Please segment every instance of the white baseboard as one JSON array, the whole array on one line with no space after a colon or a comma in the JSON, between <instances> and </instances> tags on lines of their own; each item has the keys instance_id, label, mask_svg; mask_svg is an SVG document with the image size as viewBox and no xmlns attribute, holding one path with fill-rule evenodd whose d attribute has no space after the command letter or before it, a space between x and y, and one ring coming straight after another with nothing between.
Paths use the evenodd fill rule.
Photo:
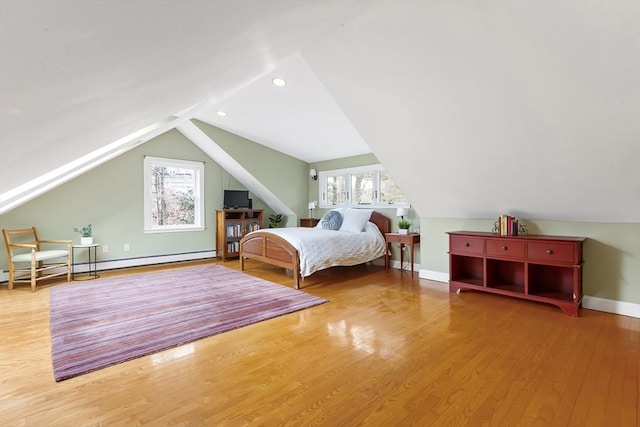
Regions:
<instances>
[{"instance_id":1,"label":"white baseboard","mask_svg":"<svg viewBox=\"0 0 640 427\"><path fill-rule=\"evenodd\" d=\"M149 257L136 258L116 260L99 261L97 268L99 270L105 270L122 268L143 266L157 264L185 261L191 261L212 258L216 256L215 251L203 251L201 252L195 252L176 254L172 254ZM84 264L76 267L87 269L87 265ZM81 268L75 270L82 272Z\"/></svg>"},{"instance_id":2,"label":"white baseboard","mask_svg":"<svg viewBox=\"0 0 640 427\"><path fill-rule=\"evenodd\" d=\"M606 299L584 295L581 307L593 310L626 316L640 318L640 304ZM448 289L449 278L449 274L435 271L425 270L420 270L419 275L420 278L443 283Z\"/></svg>"},{"instance_id":3,"label":"white baseboard","mask_svg":"<svg viewBox=\"0 0 640 427\"><path fill-rule=\"evenodd\" d=\"M419 270L419 277L425 279L433 281L445 283L448 288L449 278L449 274L441 272L429 270Z\"/></svg>"},{"instance_id":4,"label":"white baseboard","mask_svg":"<svg viewBox=\"0 0 640 427\"><path fill-rule=\"evenodd\" d=\"M134 258L126 259L101 261L97 263L97 270L105 270L175 262L197 260L216 257L215 251L204 251L202 252L162 255L150 257ZM626 316L640 318L640 304L607 299L585 295L582 304L584 308ZM442 285L448 288L449 274L441 272L421 269L419 264L414 264L414 271L418 271L419 278L442 283ZM81 273L87 271L88 266L85 264L76 264L75 271ZM0 271L0 282L4 282L3 285L8 281L8 272ZM390 267L397 269L401 268L399 260L391 260ZM374 261L375 264L379 264L379 261Z\"/></svg>"},{"instance_id":5,"label":"white baseboard","mask_svg":"<svg viewBox=\"0 0 640 427\"><path fill-rule=\"evenodd\" d=\"M403 270L411 270L411 266L410 262L406 262L404 263L404 267L402 266L399 260L390 260L390 268L398 269ZM414 269L412 269L416 272L420 272L420 264L418 264L414 263Z\"/></svg>"},{"instance_id":6,"label":"white baseboard","mask_svg":"<svg viewBox=\"0 0 640 427\"><path fill-rule=\"evenodd\" d=\"M396 260L390 259L390 268L398 269L411 270L411 266L409 262L405 262L404 264L404 268L401 268L401 264L399 260ZM371 261L374 265L383 266L384 268L385 264L384 257ZM416 272L420 271L420 264L414 263L414 271Z\"/></svg>"},{"instance_id":7,"label":"white baseboard","mask_svg":"<svg viewBox=\"0 0 640 427\"><path fill-rule=\"evenodd\" d=\"M131 267L135 267L184 261L190 261L213 258L217 255L215 251L204 251L200 252L195 252L176 254L161 255L148 257L133 258L113 260L97 261L97 271L116 269ZM85 261L84 263L75 263L74 270L75 273L86 273L89 267ZM0 282L4 282L3 285L6 285L8 281L8 272L4 271L0 271Z\"/></svg>"},{"instance_id":8,"label":"white baseboard","mask_svg":"<svg viewBox=\"0 0 640 427\"><path fill-rule=\"evenodd\" d=\"M617 314L631 317L640 318L640 304L606 299L584 295L583 298L582 305L584 308Z\"/></svg>"},{"instance_id":9,"label":"white baseboard","mask_svg":"<svg viewBox=\"0 0 640 427\"><path fill-rule=\"evenodd\" d=\"M419 278L428 280L430 281L429 286L430 287L449 292L449 277L448 273L444 273L430 270L419 270Z\"/></svg>"}]
</instances>

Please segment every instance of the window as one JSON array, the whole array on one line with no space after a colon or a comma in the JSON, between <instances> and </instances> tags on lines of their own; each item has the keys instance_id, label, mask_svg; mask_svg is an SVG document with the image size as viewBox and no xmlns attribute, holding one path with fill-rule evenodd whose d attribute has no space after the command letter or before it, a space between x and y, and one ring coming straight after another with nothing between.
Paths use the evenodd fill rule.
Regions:
<instances>
[{"instance_id":1,"label":"window","mask_svg":"<svg viewBox=\"0 0 640 427\"><path fill-rule=\"evenodd\" d=\"M145 232L183 231L204 230L204 163L198 162L158 158L146 156L144 160L144 212Z\"/></svg>"},{"instance_id":2,"label":"window","mask_svg":"<svg viewBox=\"0 0 640 427\"><path fill-rule=\"evenodd\" d=\"M319 198L321 207L329 207L338 205L345 206L360 206L385 207L408 206L406 198L390 177L383 169L381 165L373 165L363 167L319 172L320 191Z\"/></svg>"},{"instance_id":3,"label":"window","mask_svg":"<svg viewBox=\"0 0 640 427\"><path fill-rule=\"evenodd\" d=\"M374 191L374 172L363 172L361 173L357 173L351 174L351 189L352 199L354 204L371 204L375 202Z\"/></svg>"},{"instance_id":4,"label":"window","mask_svg":"<svg viewBox=\"0 0 640 427\"><path fill-rule=\"evenodd\" d=\"M326 185L326 192L328 204L332 205L343 204L346 202L346 181L344 176L336 175L338 176L327 176L326 181L322 180ZM324 201L324 198L320 199Z\"/></svg>"},{"instance_id":5,"label":"window","mask_svg":"<svg viewBox=\"0 0 640 427\"><path fill-rule=\"evenodd\" d=\"M380 203L385 204L397 204L406 205L407 203L406 199L404 195L393 181L389 175L384 171L380 171L380 179L379 183L380 187Z\"/></svg>"}]
</instances>

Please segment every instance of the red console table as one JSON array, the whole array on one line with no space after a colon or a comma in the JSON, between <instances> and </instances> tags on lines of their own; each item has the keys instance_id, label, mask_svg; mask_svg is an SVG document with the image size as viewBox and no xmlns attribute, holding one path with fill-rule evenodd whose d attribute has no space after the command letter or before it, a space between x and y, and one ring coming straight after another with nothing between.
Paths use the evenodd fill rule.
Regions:
<instances>
[{"instance_id":1,"label":"red console table","mask_svg":"<svg viewBox=\"0 0 640 427\"><path fill-rule=\"evenodd\" d=\"M582 244L586 238L578 237L546 236L542 235L502 236L490 233L458 231L449 233L450 292L458 292L462 289L467 289L504 295L556 305L569 315L577 316L582 299Z\"/></svg>"}]
</instances>

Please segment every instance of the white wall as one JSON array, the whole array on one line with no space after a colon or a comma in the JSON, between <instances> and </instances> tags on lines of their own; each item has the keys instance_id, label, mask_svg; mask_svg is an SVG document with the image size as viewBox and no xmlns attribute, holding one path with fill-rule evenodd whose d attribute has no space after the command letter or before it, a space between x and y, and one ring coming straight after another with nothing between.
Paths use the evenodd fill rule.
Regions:
<instances>
[{"instance_id":1,"label":"white wall","mask_svg":"<svg viewBox=\"0 0 640 427\"><path fill-rule=\"evenodd\" d=\"M475 2L431 1L427 2L383 2L340 30L303 51L303 56L423 218L494 218L505 212L526 219L621 222L640 222L640 2Z\"/></svg>"}]
</instances>

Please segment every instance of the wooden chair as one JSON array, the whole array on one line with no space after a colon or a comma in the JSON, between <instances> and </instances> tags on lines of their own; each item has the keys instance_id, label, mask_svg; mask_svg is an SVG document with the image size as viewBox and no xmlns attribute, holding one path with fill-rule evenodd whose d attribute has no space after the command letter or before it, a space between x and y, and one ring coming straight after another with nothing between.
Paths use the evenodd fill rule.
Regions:
<instances>
[{"instance_id":1,"label":"wooden chair","mask_svg":"<svg viewBox=\"0 0 640 427\"><path fill-rule=\"evenodd\" d=\"M8 288L13 289L14 283L31 283L32 292L36 290L36 283L41 280L63 275L67 275L67 282L71 280L71 240L43 240L39 239L36 227L12 230L3 229L2 231L8 255L9 271ZM66 245L65 249L57 249L43 250L44 244ZM44 260L59 259L59 262L45 264Z\"/></svg>"}]
</instances>

